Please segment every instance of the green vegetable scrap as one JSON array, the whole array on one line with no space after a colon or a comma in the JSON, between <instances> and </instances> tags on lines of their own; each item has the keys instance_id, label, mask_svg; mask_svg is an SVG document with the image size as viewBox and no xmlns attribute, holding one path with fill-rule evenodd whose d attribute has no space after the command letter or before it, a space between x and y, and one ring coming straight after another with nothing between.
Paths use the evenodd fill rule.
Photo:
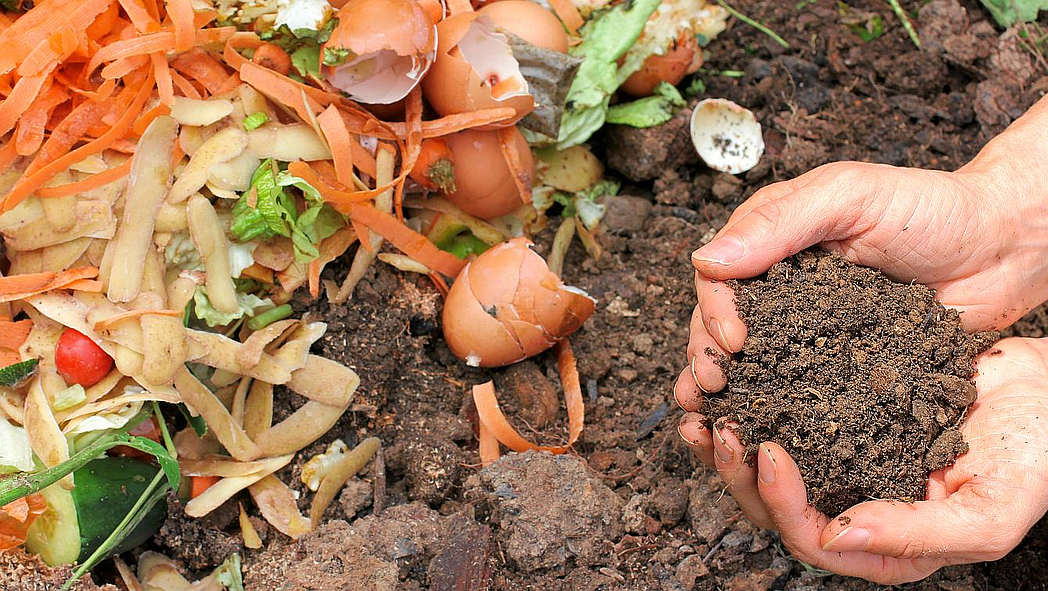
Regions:
<instances>
[{"instance_id":1,"label":"green vegetable scrap","mask_svg":"<svg viewBox=\"0 0 1048 591\"><path fill-rule=\"evenodd\" d=\"M584 40L572 50L572 54L584 59L569 90L566 101L567 108L562 119L557 146L562 149L583 143L604 124L612 94L619 88L620 82L634 72L621 72L617 62L634 44L643 30L648 19L660 4L662 0L636 0L617 5L596 15L580 30Z\"/></svg>"},{"instance_id":2,"label":"green vegetable scrap","mask_svg":"<svg viewBox=\"0 0 1048 591\"><path fill-rule=\"evenodd\" d=\"M300 78L319 77L321 60L320 55L321 45L326 42L337 25L338 19L330 18L320 30L304 28L292 30L286 25L260 33L260 37L264 40L278 45L288 53L291 58L293 68Z\"/></svg>"},{"instance_id":3,"label":"green vegetable scrap","mask_svg":"<svg viewBox=\"0 0 1048 591\"><path fill-rule=\"evenodd\" d=\"M9 365L0 369L0 386L7 387L16 387L25 380L31 378L35 373L38 363L38 359L31 359L22 362Z\"/></svg>"},{"instance_id":4,"label":"green vegetable scrap","mask_svg":"<svg viewBox=\"0 0 1048 591\"><path fill-rule=\"evenodd\" d=\"M267 114L263 112L257 112L245 117L243 124L244 128L249 131L256 129L270 120Z\"/></svg>"},{"instance_id":5,"label":"green vegetable scrap","mask_svg":"<svg viewBox=\"0 0 1048 591\"><path fill-rule=\"evenodd\" d=\"M676 108L685 106L686 102L680 92L672 85L664 81L655 87L655 95L631 102L613 106L609 109L606 120L607 123L628 125L633 127L642 128L652 127L663 124L672 118Z\"/></svg>"},{"instance_id":6,"label":"green vegetable scrap","mask_svg":"<svg viewBox=\"0 0 1048 591\"><path fill-rule=\"evenodd\" d=\"M1037 19L1039 11L1048 9L1048 0L981 0L982 4L986 7L997 22L1003 27L1007 28L1018 22L1032 22Z\"/></svg>"}]
</instances>

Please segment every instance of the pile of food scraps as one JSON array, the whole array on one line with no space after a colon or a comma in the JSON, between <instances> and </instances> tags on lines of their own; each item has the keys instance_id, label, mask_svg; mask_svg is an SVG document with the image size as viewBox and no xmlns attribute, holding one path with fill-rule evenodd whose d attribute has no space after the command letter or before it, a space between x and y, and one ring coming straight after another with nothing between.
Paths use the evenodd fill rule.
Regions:
<instances>
[{"instance_id":1,"label":"pile of food scraps","mask_svg":"<svg viewBox=\"0 0 1048 591\"><path fill-rule=\"evenodd\" d=\"M575 233L590 257L599 258L600 198L619 189L584 143L607 122L644 127L667 122L686 101L675 85L702 65L704 46L726 28L727 10L701 0L535 3L519 0L472 4L466 0L167 0L88 0L74 4L46 1L9 5L0 19L0 219L0 502L0 550L23 546L50 565L76 564L68 586L109 556L128 588L180 589L190 585L170 559L152 552L137 553L136 569L119 556L149 539L162 519L170 492L182 498L186 515L200 518L235 500L245 547L261 546L253 515L292 540L312 531L341 488L377 452L378 440L366 439L352 450L340 441L306 462L301 477L314 494L304 515L290 486L275 475L347 413L360 380L354 370L309 352L328 327L309 317L291 318L295 291L345 307L375 261L427 277L446 297L442 323L449 348L465 363L486 368L511 364L556 346L569 422L565 444L541 447L518 434L499 408L492 382L474 386L482 462L497 460L501 448L566 452L584 428L583 396L568 337L594 312L595 300L558 279ZM751 113L712 101L705 110L750 133L739 162L703 151L716 140L716 120L693 119L697 147L712 166L734 171L755 164L763 145ZM239 557L234 553L197 587L240 588ZM548 261L534 252L527 237L560 217ZM274 424L274 387L285 387L303 400L293 413ZM349 270L343 281L321 280L325 267L346 256Z\"/></svg>"}]
</instances>

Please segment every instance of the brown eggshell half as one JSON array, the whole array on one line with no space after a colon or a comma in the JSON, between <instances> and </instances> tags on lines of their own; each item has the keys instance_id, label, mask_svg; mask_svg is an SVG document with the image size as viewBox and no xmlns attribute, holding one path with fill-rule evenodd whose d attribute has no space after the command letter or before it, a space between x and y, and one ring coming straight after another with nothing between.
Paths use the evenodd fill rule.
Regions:
<instances>
[{"instance_id":1,"label":"brown eggshell half","mask_svg":"<svg viewBox=\"0 0 1048 591\"><path fill-rule=\"evenodd\" d=\"M456 279L445 302L443 321L445 339L454 354L472 366L495 367L511 364L544 351L579 328L594 311L596 302L582 291L564 285L558 277L549 270L544 260L530 248L530 241L525 238L516 238L491 248L467 265Z\"/></svg>"},{"instance_id":2,"label":"brown eggshell half","mask_svg":"<svg viewBox=\"0 0 1048 591\"><path fill-rule=\"evenodd\" d=\"M568 36L562 25L555 15L538 4L529 0L501 0L503 1L489 3L479 9L477 13L490 19L497 27L515 35L534 45L563 53L568 51Z\"/></svg>"},{"instance_id":3,"label":"brown eggshell half","mask_svg":"<svg viewBox=\"0 0 1048 591\"><path fill-rule=\"evenodd\" d=\"M492 86L480 77L463 55L458 46L480 15L474 12L455 14L444 19L437 26L438 45L436 59L422 83L425 98L437 113L442 116L500 107L511 107L517 112L513 119L488 126L488 128L506 127L515 123L534 109L534 98L526 91L497 99L492 96Z\"/></svg>"},{"instance_id":4,"label":"brown eggshell half","mask_svg":"<svg viewBox=\"0 0 1048 591\"><path fill-rule=\"evenodd\" d=\"M434 22L420 4L414 0L351 0L338 11L339 22L325 45L329 47L345 48L358 55L370 54L385 49L392 50L402 56L426 54L431 50L436 40L433 28Z\"/></svg>"},{"instance_id":5,"label":"brown eggshell half","mask_svg":"<svg viewBox=\"0 0 1048 591\"><path fill-rule=\"evenodd\" d=\"M654 93L654 89L660 82L665 81L673 85L679 84L685 75L698 69L701 64L701 51L694 37L686 36L683 40L678 42L663 55L651 55L644 63L640 69L629 77L619 89L631 96L639 98L650 96ZM697 59L699 66L694 65Z\"/></svg>"},{"instance_id":6,"label":"brown eggshell half","mask_svg":"<svg viewBox=\"0 0 1048 591\"><path fill-rule=\"evenodd\" d=\"M444 137L453 156L456 191L445 195L448 200L470 215L486 219L502 216L516 210L521 204L521 198L502 153L497 131L467 130ZM526 140L518 130L515 134L516 143L522 166L533 174L534 161Z\"/></svg>"}]
</instances>

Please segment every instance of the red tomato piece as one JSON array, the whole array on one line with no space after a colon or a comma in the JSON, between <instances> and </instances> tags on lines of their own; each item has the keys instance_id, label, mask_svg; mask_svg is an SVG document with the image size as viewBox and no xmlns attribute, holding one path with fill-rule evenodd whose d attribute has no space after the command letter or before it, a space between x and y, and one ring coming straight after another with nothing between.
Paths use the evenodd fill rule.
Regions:
<instances>
[{"instance_id":1,"label":"red tomato piece","mask_svg":"<svg viewBox=\"0 0 1048 591\"><path fill-rule=\"evenodd\" d=\"M113 359L103 350L89 338L74 329L67 328L59 339L55 354L55 359L58 372L68 384L79 384L85 388L94 385L105 377L113 367Z\"/></svg>"}]
</instances>

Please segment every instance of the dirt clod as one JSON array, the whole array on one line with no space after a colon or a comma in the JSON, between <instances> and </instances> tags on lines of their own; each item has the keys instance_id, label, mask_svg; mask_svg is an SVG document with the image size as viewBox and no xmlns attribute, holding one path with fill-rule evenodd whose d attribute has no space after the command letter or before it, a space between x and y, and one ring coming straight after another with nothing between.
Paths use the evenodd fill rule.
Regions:
<instances>
[{"instance_id":1,"label":"dirt clod","mask_svg":"<svg viewBox=\"0 0 1048 591\"><path fill-rule=\"evenodd\" d=\"M652 180L658 177L665 169L688 163L698 162L698 157L693 146L690 135L690 126L691 108L680 110L670 121L663 125L647 128L637 128L625 125L609 125L604 133L607 165L629 179L635 182Z\"/></svg>"},{"instance_id":2,"label":"dirt clod","mask_svg":"<svg viewBox=\"0 0 1048 591\"><path fill-rule=\"evenodd\" d=\"M975 400L973 359L997 338L993 333L966 334L961 328L957 311L944 309L934 298L934 292L920 285L895 283L873 270L852 265L836 254L807 251L774 266L766 275L752 280L730 283L736 294L738 309L750 331L742 352L735 359L722 359L729 382L724 394L710 398L707 415L738 422L737 432L751 454L763 440L781 444L797 461L808 488L810 503L833 516L853 505L872 498L911 500L924 499L928 471L946 466L967 449L957 428L965 408Z\"/></svg>"},{"instance_id":3,"label":"dirt clod","mask_svg":"<svg viewBox=\"0 0 1048 591\"><path fill-rule=\"evenodd\" d=\"M26 591L51 591L62 586L72 573L72 567L68 566L49 567L34 555L29 554L19 548L0 551L0 589ZM88 574L71 587L71 591L116 591L117 587L111 585L97 586Z\"/></svg>"}]
</instances>

